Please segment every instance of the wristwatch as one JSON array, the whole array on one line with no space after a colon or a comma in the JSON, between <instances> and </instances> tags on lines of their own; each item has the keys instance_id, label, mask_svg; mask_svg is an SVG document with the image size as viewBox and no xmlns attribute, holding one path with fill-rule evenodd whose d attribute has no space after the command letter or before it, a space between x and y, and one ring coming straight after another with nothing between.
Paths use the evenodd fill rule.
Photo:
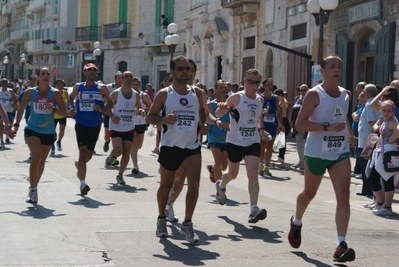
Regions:
<instances>
[{"instance_id":1,"label":"wristwatch","mask_svg":"<svg viewBox=\"0 0 399 267\"><path fill-rule=\"evenodd\" d=\"M328 131L327 127L330 125L329 122L323 122L323 124L322 124L324 128L324 131Z\"/></svg>"}]
</instances>

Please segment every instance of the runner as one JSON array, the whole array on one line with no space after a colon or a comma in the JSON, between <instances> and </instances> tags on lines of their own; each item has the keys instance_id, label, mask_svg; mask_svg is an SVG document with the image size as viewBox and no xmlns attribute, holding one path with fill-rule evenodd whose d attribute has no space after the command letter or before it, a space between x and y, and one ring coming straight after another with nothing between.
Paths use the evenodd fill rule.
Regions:
<instances>
[{"instance_id":1,"label":"runner","mask_svg":"<svg viewBox=\"0 0 399 267\"><path fill-rule=\"evenodd\" d=\"M3 139L3 124L5 129L6 128L12 124L13 120L13 115L12 113L14 108L16 108L18 104L18 101L17 96L13 90L7 87L8 85L8 81L6 78L2 78L1 81L0 102L7 114L8 118L8 124L3 123L5 122L4 117L0 117L0 149L5 149L5 145ZM6 143L10 143L8 135L6 136Z\"/></svg>"},{"instance_id":2,"label":"runner","mask_svg":"<svg viewBox=\"0 0 399 267\"><path fill-rule=\"evenodd\" d=\"M38 192L37 187L44 170L45 162L51 147L54 142L56 137L54 123L54 112L61 116L66 116L66 109L60 92L49 85L51 77L50 71L48 67L41 67L39 73L39 86L32 89L28 89L24 94L22 101L17 111L16 122L14 125L14 132L17 133L26 105L30 104L32 108L30 117L28 119L25 129L25 137L32 156L32 158L29 169L29 180L30 184L28 196L25 202L35 204L38 202Z\"/></svg>"},{"instance_id":3,"label":"runner","mask_svg":"<svg viewBox=\"0 0 399 267\"><path fill-rule=\"evenodd\" d=\"M54 116L54 124L56 129L58 123L60 124L57 143L56 141L58 151L62 151L62 149L61 142L64 135L67 122L67 117L65 116L63 117L55 113ZM63 79L57 79L54 84L55 88L59 90L62 96L65 105L66 105L68 98L68 93L65 87L66 85ZM55 155L55 147L53 143L51 150L51 155Z\"/></svg>"},{"instance_id":4,"label":"runner","mask_svg":"<svg viewBox=\"0 0 399 267\"><path fill-rule=\"evenodd\" d=\"M79 149L79 160L74 162L78 170L77 175L80 181L80 191L82 196L87 194L90 190L90 188L86 183L86 165L90 160L93 154L98 137L100 132L102 120L102 113L110 110L113 106L112 100L109 95L107 88L104 84L99 84L95 82L98 73L98 69L96 65L92 63L88 63L83 68L83 74L86 78L86 82L83 82L75 84L69 98L68 102L70 110L70 116L76 120L75 129L78 147ZM105 106L103 98L106 101Z\"/></svg>"}]
</instances>

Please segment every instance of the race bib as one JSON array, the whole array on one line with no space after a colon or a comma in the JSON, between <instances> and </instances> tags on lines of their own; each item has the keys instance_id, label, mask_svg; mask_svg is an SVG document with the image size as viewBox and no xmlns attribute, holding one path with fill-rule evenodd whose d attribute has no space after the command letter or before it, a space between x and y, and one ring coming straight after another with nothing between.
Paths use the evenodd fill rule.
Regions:
<instances>
[{"instance_id":1,"label":"race bib","mask_svg":"<svg viewBox=\"0 0 399 267\"><path fill-rule=\"evenodd\" d=\"M128 115L124 114L126 115L121 115L120 118L120 124L126 125L127 124L132 124L133 122L133 115Z\"/></svg>"},{"instance_id":2,"label":"race bib","mask_svg":"<svg viewBox=\"0 0 399 267\"><path fill-rule=\"evenodd\" d=\"M52 113L52 109L47 109L47 105L45 104L52 104L52 99L48 98L34 98L33 101L33 107L34 113L39 114L48 114Z\"/></svg>"},{"instance_id":3,"label":"race bib","mask_svg":"<svg viewBox=\"0 0 399 267\"><path fill-rule=\"evenodd\" d=\"M239 132L238 140L253 140L255 139L255 135L256 127L244 128L246 127L240 127Z\"/></svg>"},{"instance_id":4,"label":"race bib","mask_svg":"<svg viewBox=\"0 0 399 267\"><path fill-rule=\"evenodd\" d=\"M9 99L7 98L2 98L1 101L3 106L9 103Z\"/></svg>"},{"instance_id":5,"label":"race bib","mask_svg":"<svg viewBox=\"0 0 399 267\"><path fill-rule=\"evenodd\" d=\"M264 122L269 123L274 123L275 121L275 114L265 114L263 118Z\"/></svg>"},{"instance_id":6,"label":"race bib","mask_svg":"<svg viewBox=\"0 0 399 267\"><path fill-rule=\"evenodd\" d=\"M174 126L175 129L181 131L192 131L194 130L196 126L194 124L195 117L194 116L182 115L178 115L177 120L177 121Z\"/></svg>"},{"instance_id":7,"label":"race bib","mask_svg":"<svg viewBox=\"0 0 399 267\"><path fill-rule=\"evenodd\" d=\"M94 111L94 100L80 100L79 103L79 111Z\"/></svg>"},{"instance_id":8,"label":"race bib","mask_svg":"<svg viewBox=\"0 0 399 267\"><path fill-rule=\"evenodd\" d=\"M343 136L324 136L322 144L322 152L325 153L334 153L341 154L344 148L345 137Z\"/></svg>"}]
</instances>

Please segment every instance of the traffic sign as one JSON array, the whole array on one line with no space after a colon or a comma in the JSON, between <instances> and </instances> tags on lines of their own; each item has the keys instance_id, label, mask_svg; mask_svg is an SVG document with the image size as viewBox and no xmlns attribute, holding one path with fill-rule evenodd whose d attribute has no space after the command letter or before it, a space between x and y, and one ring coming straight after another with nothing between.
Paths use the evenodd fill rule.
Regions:
<instances>
[{"instance_id":1,"label":"traffic sign","mask_svg":"<svg viewBox=\"0 0 399 267\"><path fill-rule=\"evenodd\" d=\"M59 69L57 67L53 67L51 70L51 72L52 76L56 76L59 75Z\"/></svg>"}]
</instances>

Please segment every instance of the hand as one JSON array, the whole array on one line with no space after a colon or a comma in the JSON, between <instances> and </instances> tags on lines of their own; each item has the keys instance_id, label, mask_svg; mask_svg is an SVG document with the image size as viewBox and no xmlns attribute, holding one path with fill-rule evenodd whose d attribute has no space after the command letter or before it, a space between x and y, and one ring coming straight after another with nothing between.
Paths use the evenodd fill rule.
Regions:
<instances>
[{"instance_id":1,"label":"hand","mask_svg":"<svg viewBox=\"0 0 399 267\"><path fill-rule=\"evenodd\" d=\"M140 108L139 110L138 108L138 112L140 116L145 117L145 110Z\"/></svg>"},{"instance_id":2,"label":"hand","mask_svg":"<svg viewBox=\"0 0 399 267\"><path fill-rule=\"evenodd\" d=\"M349 135L349 144L350 148L355 148L355 143L356 145L355 141L356 142L355 140L355 136L353 135Z\"/></svg>"},{"instance_id":3,"label":"hand","mask_svg":"<svg viewBox=\"0 0 399 267\"><path fill-rule=\"evenodd\" d=\"M217 120L215 123L216 126L221 129L224 128L225 131L229 131L230 130L229 125L229 123L227 122L222 122L221 120Z\"/></svg>"},{"instance_id":4,"label":"hand","mask_svg":"<svg viewBox=\"0 0 399 267\"><path fill-rule=\"evenodd\" d=\"M206 123L201 126L202 123L199 123L200 129L200 134L203 135L207 135L209 131L209 125Z\"/></svg>"},{"instance_id":5,"label":"hand","mask_svg":"<svg viewBox=\"0 0 399 267\"><path fill-rule=\"evenodd\" d=\"M346 124L347 123L333 123L335 124L331 124L327 127L328 129L328 131L338 132L343 130L344 128L345 130Z\"/></svg>"},{"instance_id":6,"label":"hand","mask_svg":"<svg viewBox=\"0 0 399 267\"><path fill-rule=\"evenodd\" d=\"M119 124L120 120L120 118L114 115L114 116L111 117L112 122L115 124Z\"/></svg>"},{"instance_id":7,"label":"hand","mask_svg":"<svg viewBox=\"0 0 399 267\"><path fill-rule=\"evenodd\" d=\"M95 111L102 112L103 112L103 108L99 105L98 104L94 104L93 110Z\"/></svg>"},{"instance_id":8,"label":"hand","mask_svg":"<svg viewBox=\"0 0 399 267\"><path fill-rule=\"evenodd\" d=\"M77 114L76 108L74 108L70 109L70 113L69 111L70 117L74 118L73 117Z\"/></svg>"},{"instance_id":9,"label":"hand","mask_svg":"<svg viewBox=\"0 0 399 267\"><path fill-rule=\"evenodd\" d=\"M225 102L218 102L217 104L218 108L223 109L230 109L230 107L226 105L228 104Z\"/></svg>"},{"instance_id":10,"label":"hand","mask_svg":"<svg viewBox=\"0 0 399 267\"><path fill-rule=\"evenodd\" d=\"M177 120L177 116L173 113L176 111L173 110L168 114L164 118L163 124L167 124L171 125L175 124Z\"/></svg>"},{"instance_id":11,"label":"hand","mask_svg":"<svg viewBox=\"0 0 399 267\"><path fill-rule=\"evenodd\" d=\"M15 128L14 126L14 130L11 130L13 129L7 127L7 136L11 139L13 139L14 138L16 134Z\"/></svg>"}]
</instances>

